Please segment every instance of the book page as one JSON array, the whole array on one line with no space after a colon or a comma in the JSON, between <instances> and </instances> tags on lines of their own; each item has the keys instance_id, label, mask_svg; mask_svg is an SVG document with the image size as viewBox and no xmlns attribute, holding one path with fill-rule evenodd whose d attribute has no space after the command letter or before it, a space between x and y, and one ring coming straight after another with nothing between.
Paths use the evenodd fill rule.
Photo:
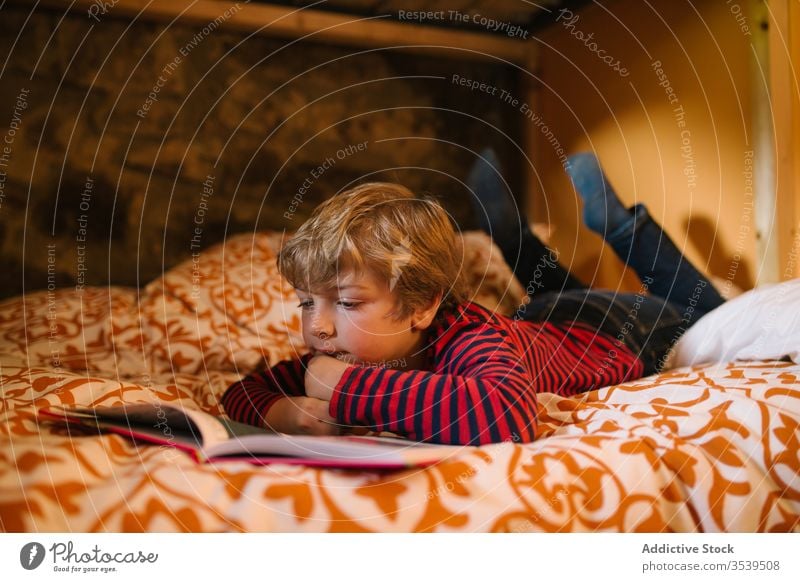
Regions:
<instances>
[{"instance_id":1,"label":"book page","mask_svg":"<svg viewBox=\"0 0 800 582\"><path fill-rule=\"evenodd\" d=\"M281 458L311 460L318 466L398 468L426 465L461 454L475 447L469 447L423 443L392 436L366 436L358 435L324 436L291 435L269 432L264 429L230 421L195 409L181 408L165 403L146 403L112 407L51 407L61 411L65 416L140 439L160 444L167 444L194 451L200 461L241 460L258 463L259 459L279 463ZM50 411L49 416L61 416Z\"/></svg>"},{"instance_id":2,"label":"book page","mask_svg":"<svg viewBox=\"0 0 800 582\"><path fill-rule=\"evenodd\" d=\"M219 418L198 410L188 409L181 410L198 428L202 439L202 444L203 448L227 441L231 437Z\"/></svg>"},{"instance_id":3,"label":"book page","mask_svg":"<svg viewBox=\"0 0 800 582\"><path fill-rule=\"evenodd\" d=\"M453 446L414 442L403 439L382 437L314 436L278 434L265 434L234 438L214 446L204 448L204 453L208 458L221 457L232 455L240 456L281 455L300 458L330 461L345 461L352 466L391 465L399 467L430 463L454 456L470 449L472 447Z\"/></svg>"},{"instance_id":4,"label":"book page","mask_svg":"<svg viewBox=\"0 0 800 582\"><path fill-rule=\"evenodd\" d=\"M177 440L183 444L194 446L199 448L223 442L229 438L229 433L221 420L200 410L181 408L165 403L157 402L92 408L82 407L61 407L65 414L77 418L92 419L103 425L112 425L128 429L156 440L167 442Z\"/></svg>"}]
</instances>

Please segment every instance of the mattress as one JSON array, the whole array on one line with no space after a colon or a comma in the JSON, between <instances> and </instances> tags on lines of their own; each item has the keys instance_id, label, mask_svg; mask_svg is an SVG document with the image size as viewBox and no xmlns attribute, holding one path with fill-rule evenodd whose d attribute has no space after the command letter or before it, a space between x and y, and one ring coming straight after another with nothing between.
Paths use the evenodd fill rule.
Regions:
<instances>
[{"instance_id":1,"label":"mattress","mask_svg":"<svg viewBox=\"0 0 800 582\"><path fill-rule=\"evenodd\" d=\"M198 465L189 456L168 447L138 444L119 435L90 433L37 419L36 411L44 406L77 404L85 406L162 401L221 415L220 397L228 385L258 365L270 365L302 349L295 304L272 266L279 239L276 233L239 238L204 254L201 273L196 262L179 266L141 290L116 287L40 291L0 303L0 529L9 532L211 532L234 531L295 532L412 532L679 531L783 532L800 530L800 365L784 361L735 361L707 366L685 367L571 398L540 394L540 437L531 444L505 442L467 450L431 467L393 471L327 469L284 464L254 466L244 462ZM495 309L514 310L521 291L483 240L467 244L477 289Z\"/></svg>"}]
</instances>

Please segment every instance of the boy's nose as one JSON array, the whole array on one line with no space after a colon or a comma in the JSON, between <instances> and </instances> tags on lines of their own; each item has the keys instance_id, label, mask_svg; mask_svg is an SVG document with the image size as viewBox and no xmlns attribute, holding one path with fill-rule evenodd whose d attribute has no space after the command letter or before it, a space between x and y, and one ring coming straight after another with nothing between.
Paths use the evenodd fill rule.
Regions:
<instances>
[{"instance_id":1,"label":"boy's nose","mask_svg":"<svg viewBox=\"0 0 800 582\"><path fill-rule=\"evenodd\" d=\"M331 318L317 317L312 321L312 333L317 337L323 340L330 338L334 332L334 328L332 320Z\"/></svg>"}]
</instances>

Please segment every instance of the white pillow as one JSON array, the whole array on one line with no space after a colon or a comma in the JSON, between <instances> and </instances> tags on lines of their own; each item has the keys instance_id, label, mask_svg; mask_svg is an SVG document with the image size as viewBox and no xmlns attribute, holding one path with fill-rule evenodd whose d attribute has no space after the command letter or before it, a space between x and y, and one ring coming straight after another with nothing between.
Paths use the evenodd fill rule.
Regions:
<instances>
[{"instance_id":1,"label":"white pillow","mask_svg":"<svg viewBox=\"0 0 800 582\"><path fill-rule=\"evenodd\" d=\"M726 362L734 360L776 360L788 356L796 363L800 363L800 278L780 283L761 286L726 302L704 316L683 335L674 347L665 367L676 367L715 362Z\"/></svg>"}]
</instances>

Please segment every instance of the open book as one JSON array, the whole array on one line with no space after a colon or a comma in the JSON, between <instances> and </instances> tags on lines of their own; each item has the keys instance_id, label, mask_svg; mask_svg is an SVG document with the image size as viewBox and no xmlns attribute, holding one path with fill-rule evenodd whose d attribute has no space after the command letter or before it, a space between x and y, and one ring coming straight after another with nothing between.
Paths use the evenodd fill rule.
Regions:
<instances>
[{"instance_id":1,"label":"open book","mask_svg":"<svg viewBox=\"0 0 800 582\"><path fill-rule=\"evenodd\" d=\"M373 436L303 436L269 432L264 429L232 421L200 411L158 402L150 404L132 404L120 406L87 408L79 407L52 407L40 409L39 414L41 418L110 431L142 441L173 447L187 452L199 463L229 461L245 461L255 464L284 463L332 467L375 468L387 469L426 466L450 457L471 447L440 445L410 441L398 438Z\"/></svg>"}]
</instances>

